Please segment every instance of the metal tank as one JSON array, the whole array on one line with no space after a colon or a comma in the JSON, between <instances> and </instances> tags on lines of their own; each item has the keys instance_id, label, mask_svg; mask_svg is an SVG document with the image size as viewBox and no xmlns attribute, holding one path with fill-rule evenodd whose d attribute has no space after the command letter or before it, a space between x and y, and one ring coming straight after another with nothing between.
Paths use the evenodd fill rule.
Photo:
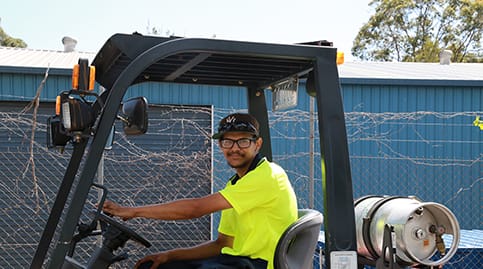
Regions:
<instances>
[{"instance_id":1,"label":"metal tank","mask_svg":"<svg viewBox=\"0 0 483 269\"><path fill-rule=\"evenodd\" d=\"M355 200L356 235L357 239L357 249L358 255L366 258L370 261L375 261L381 258L389 260L388 253L383 245L384 230L387 224L394 229L391 235L392 246L395 250L397 264L405 266L421 265L436 266L446 263L456 253L460 237L460 230L458 222L453 213L443 205L432 202L423 202L414 197L386 196L366 196ZM446 237L453 236L451 245L447 251L443 241L443 233ZM385 257L380 257L384 253Z\"/></svg>"}]
</instances>

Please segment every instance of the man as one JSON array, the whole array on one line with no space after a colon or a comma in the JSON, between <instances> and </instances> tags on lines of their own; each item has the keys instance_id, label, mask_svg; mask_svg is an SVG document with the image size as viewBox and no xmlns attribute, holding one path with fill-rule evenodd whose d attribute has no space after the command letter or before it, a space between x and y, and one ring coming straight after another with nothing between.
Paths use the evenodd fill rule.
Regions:
<instances>
[{"instance_id":1,"label":"man","mask_svg":"<svg viewBox=\"0 0 483 269\"><path fill-rule=\"evenodd\" d=\"M254 117L248 114L235 113L224 118L219 122L218 132L211 137L217 139L220 147L228 163L236 172L229 180L223 190L205 197L179 200L167 203L134 207L124 207L107 200L103 207L105 212L121 217L125 220L138 217L167 220L193 219L222 210L217 239L193 247L170 250L147 256L137 262L136 268L161 268L165 269L202 268L237 268L272 269L274 253L278 240L286 228L297 219L297 204L294 192L286 174L280 166L270 162L259 154L263 141L259 134L259 124Z\"/></svg>"}]
</instances>

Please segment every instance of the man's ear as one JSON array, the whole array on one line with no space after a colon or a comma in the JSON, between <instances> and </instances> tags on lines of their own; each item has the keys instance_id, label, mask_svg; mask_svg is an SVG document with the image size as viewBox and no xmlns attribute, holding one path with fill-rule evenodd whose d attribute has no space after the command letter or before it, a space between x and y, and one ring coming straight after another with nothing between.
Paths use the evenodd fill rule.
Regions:
<instances>
[{"instance_id":1,"label":"man's ear","mask_svg":"<svg viewBox=\"0 0 483 269\"><path fill-rule=\"evenodd\" d=\"M258 151L261 149L263 142L263 141L262 137L258 137L256 141L257 152Z\"/></svg>"}]
</instances>

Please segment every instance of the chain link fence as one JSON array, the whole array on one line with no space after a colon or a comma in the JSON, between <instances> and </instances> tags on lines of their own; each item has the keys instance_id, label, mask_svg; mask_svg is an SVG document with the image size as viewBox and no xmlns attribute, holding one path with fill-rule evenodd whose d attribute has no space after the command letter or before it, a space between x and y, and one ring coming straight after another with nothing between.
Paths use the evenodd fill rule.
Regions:
<instances>
[{"instance_id":1,"label":"chain link fence","mask_svg":"<svg viewBox=\"0 0 483 269\"><path fill-rule=\"evenodd\" d=\"M470 124L476 113L374 113L353 112L345 114L350 153L354 198L370 194L383 195L416 195L422 200L443 203L453 211L464 229L483 229L481 208L482 154L481 132ZM108 198L126 205L136 205L162 202L188 197L198 197L223 188L225 181L233 172L225 162L221 153L209 137L213 127L223 117L235 110L206 107L172 106L155 106L150 112L149 134L138 137L124 137L121 125L116 127L115 143L112 150L105 151L96 180L103 183L109 190ZM0 224L0 268L26 268L30 264L69 160L70 153L68 147L62 155L58 150L47 149L45 141L46 119L54 111L51 104L42 104L34 117L33 109L20 110L18 104L4 103L0 110ZM273 160L285 168L296 190L301 208L313 207L323 212L320 154L317 127L313 113L297 110L269 113L273 152ZM128 242L130 258L115 265L114 268L131 268L136 260L147 254L166 249L192 245L210 239L216 231L218 214L190 221L175 221L131 220L127 223L154 245L147 249L135 243ZM481 253L483 241L480 237L478 255L470 249L465 254L459 253L450 262L458 268L478 268L483 263ZM99 242L97 237L78 243L74 257L84 262ZM89 195L81 221L89 222L89 212L99 199L99 190L93 188ZM462 129L480 132L469 136L462 136L454 130Z\"/></svg>"}]
</instances>

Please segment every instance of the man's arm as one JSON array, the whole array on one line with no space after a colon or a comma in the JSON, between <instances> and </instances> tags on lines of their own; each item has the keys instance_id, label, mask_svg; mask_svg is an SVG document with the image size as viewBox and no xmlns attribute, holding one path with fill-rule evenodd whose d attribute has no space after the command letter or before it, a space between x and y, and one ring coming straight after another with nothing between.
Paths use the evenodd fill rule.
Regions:
<instances>
[{"instance_id":1,"label":"man's arm","mask_svg":"<svg viewBox=\"0 0 483 269\"><path fill-rule=\"evenodd\" d=\"M221 254L221 249L226 246L231 247L233 246L233 237L219 233L217 240L213 241L209 241L190 248L182 248L170 250L147 256L143 258L136 263L135 268L136 268L141 264L150 261L154 262L150 268L157 268L161 264L172 261L183 260L187 260L200 259L212 257L216 256Z\"/></svg>"},{"instance_id":2,"label":"man's arm","mask_svg":"<svg viewBox=\"0 0 483 269\"><path fill-rule=\"evenodd\" d=\"M134 207L123 207L111 201L105 201L103 208L104 212L120 217L125 220L138 217L165 220L176 220L197 218L211 213L232 207L228 201L219 193L208 195L200 198L184 199L179 200L166 203Z\"/></svg>"}]
</instances>

